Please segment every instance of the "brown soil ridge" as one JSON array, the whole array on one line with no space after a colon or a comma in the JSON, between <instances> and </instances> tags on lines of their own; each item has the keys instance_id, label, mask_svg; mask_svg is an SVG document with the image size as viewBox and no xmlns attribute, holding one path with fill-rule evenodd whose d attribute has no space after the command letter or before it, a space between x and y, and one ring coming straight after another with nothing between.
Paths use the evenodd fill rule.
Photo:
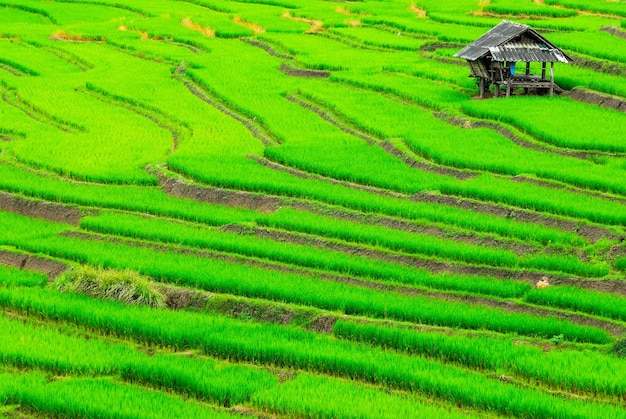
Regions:
<instances>
[{"instance_id":1,"label":"brown soil ridge","mask_svg":"<svg viewBox=\"0 0 626 419\"><path fill-rule=\"evenodd\" d=\"M182 310L191 308L199 310L204 309L213 295L209 292L190 289L174 286L162 284L157 284L157 288L166 296L165 302L168 308L172 310Z\"/></svg>"},{"instance_id":2,"label":"brown soil ridge","mask_svg":"<svg viewBox=\"0 0 626 419\"><path fill-rule=\"evenodd\" d=\"M150 172L156 176L160 187L166 193L173 196L190 199L197 201L223 205L233 207L242 207L265 212L273 212L279 209L282 205L281 199L274 197L240 191L235 191L211 187L202 187L194 184L186 183L180 180L167 176L163 173L157 170L150 170Z\"/></svg>"},{"instance_id":3,"label":"brown soil ridge","mask_svg":"<svg viewBox=\"0 0 626 419\"><path fill-rule=\"evenodd\" d=\"M289 65L283 62L278 70L289 76L295 77L306 78L329 78L331 74L329 71L317 70L313 70L298 68Z\"/></svg>"},{"instance_id":4,"label":"brown soil ridge","mask_svg":"<svg viewBox=\"0 0 626 419\"><path fill-rule=\"evenodd\" d=\"M610 196L604 193L604 192L582 189L572 186L559 184L532 178L521 175L517 175L511 177L507 176L506 179L511 180L516 182L533 184L539 186L552 189L563 190L576 194L588 196L594 198L598 198L626 205L626 198L615 196Z\"/></svg>"},{"instance_id":5,"label":"brown soil ridge","mask_svg":"<svg viewBox=\"0 0 626 419\"><path fill-rule=\"evenodd\" d=\"M76 90L102 102L125 109L149 120L162 129L169 132L172 138L172 146L170 151L174 152L177 148L183 130L187 130L189 135L192 136L190 130L168 116L163 114L153 109L149 109L118 97L107 95L95 89L88 87L84 89L80 88Z\"/></svg>"},{"instance_id":6,"label":"brown soil ridge","mask_svg":"<svg viewBox=\"0 0 626 419\"><path fill-rule=\"evenodd\" d=\"M0 192L0 209L8 212L17 213L29 217L37 218L55 222L66 223L77 226L81 219L81 213L78 209L74 207L29 199L18 196Z\"/></svg>"},{"instance_id":7,"label":"brown soil ridge","mask_svg":"<svg viewBox=\"0 0 626 419\"><path fill-rule=\"evenodd\" d=\"M622 38L622 39L626 39L626 32L619 29L619 28L612 26L604 26L599 29L599 31L603 31L615 36Z\"/></svg>"},{"instance_id":8,"label":"brown soil ridge","mask_svg":"<svg viewBox=\"0 0 626 419\"><path fill-rule=\"evenodd\" d=\"M409 166L427 172L450 176L457 178L462 180L475 177L476 174L455 169L443 167L424 162L420 162L407 155L397 148L389 141L368 134L357 128L349 126L349 124L342 122L342 117L329 110L321 108L322 104L309 98L307 102L293 95L289 94L285 98L290 101L298 104L302 107L315 113L326 121L352 136L359 138L371 145L375 144L380 146L388 153L400 159Z\"/></svg>"},{"instance_id":9,"label":"brown soil ridge","mask_svg":"<svg viewBox=\"0 0 626 419\"><path fill-rule=\"evenodd\" d=\"M339 318L338 316L326 315L321 315L316 318L308 324L307 329L318 333L331 334L333 333L334 327Z\"/></svg>"},{"instance_id":10,"label":"brown soil ridge","mask_svg":"<svg viewBox=\"0 0 626 419\"><path fill-rule=\"evenodd\" d=\"M106 42L101 44L104 47L112 49L119 53L131 56L142 60L156 63L161 64L166 63L172 66L176 66L179 65L179 62L165 57L159 56L150 56L138 51L128 49L109 41Z\"/></svg>"},{"instance_id":11,"label":"brown soil ridge","mask_svg":"<svg viewBox=\"0 0 626 419\"><path fill-rule=\"evenodd\" d=\"M256 227L252 228L235 225L227 225L221 230L243 235L248 235L252 234L256 237L276 241L316 247L321 249L339 252L347 255L367 258L391 263L395 263L418 269L423 269L436 274L442 273L469 276L479 276L524 282L534 285L545 276L546 272L536 272L505 267L494 267L466 264L462 261L452 262L435 260L426 255L411 255L398 253L394 251L387 252L374 249L361 247L357 244L346 244L327 240L316 237ZM557 273L550 273L554 284L561 283L586 287L580 284L603 282L603 280L580 280ZM626 282L612 280L613 284L605 283L606 287L614 287L626 292Z\"/></svg>"},{"instance_id":12,"label":"brown soil ridge","mask_svg":"<svg viewBox=\"0 0 626 419\"><path fill-rule=\"evenodd\" d=\"M239 112L231 107L226 105L205 88L189 78L179 74L174 73L173 77L177 80L185 85L192 94L204 102L214 107L226 115L239 122L256 138L262 142L264 146L270 146L280 144L280 139L275 136L262 122L253 117L252 118Z\"/></svg>"},{"instance_id":13,"label":"brown soil ridge","mask_svg":"<svg viewBox=\"0 0 626 419\"><path fill-rule=\"evenodd\" d=\"M307 101L305 101L291 94L288 94L284 97L291 102L295 103L308 110L316 114L326 121L352 136L354 136L363 140L367 143L371 145L381 141L381 139L371 136L359 130L353 128L339 121L339 117L333 115L328 111L322 109Z\"/></svg>"},{"instance_id":14,"label":"brown soil ridge","mask_svg":"<svg viewBox=\"0 0 626 419\"><path fill-rule=\"evenodd\" d=\"M458 49L463 48L467 45L458 43L450 43L434 41L435 42L428 42L422 45L419 49L420 52L432 52L438 49L447 48L453 48Z\"/></svg>"},{"instance_id":15,"label":"brown soil ridge","mask_svg":"<svg viewBox=\"0 0 626 419\"><path fill-rule=\"evenodd\" d=\"M416 221L413 222L395 218L376 215L366 216L365 215L338 209L333 209L331 213L314 205L303 203L294 203L293 208L332 217L339 219L384 227L396 230L429 235L441 238L452 238L456 241L479 246L483 246L514 251L518 255L536 254L541 250L539 247L528 244L515 241L496 238L488 236L484 236L466 231L430 225L426 225ZM544 252L552 249L543 249Z\"/></svg>"},{"instance_id":16,"label":"brown soil ridge","mask_svg":"<svg viewBox=\"0 0 626 419\"><path fill-rule=\"evenodd\" d=\"M571 98L577 101L583 102L622 112L626 112L626 102L624 99L584 89L577 88L573 88L568 95Z\"/></svg>"},{"instance_id":17,"label":"brown soil ridge","mask_svg":"<svg viewBox=\"0 0 626 419\"><path fill-rule=\"evenodd\" d=\"M570 54L574 59L574 65L578 67L589 69L599 72L616 76L622 77L626 77L626 65L620 64L615 62L611 62L570 53ZM567 95L567 92L564 93Z\"/></svg>"},{"instance_id":18,"label":"brown soil ridge","mask_svg":"<svg viewBox=\"0 0 626 419\"><path fill-rule=\"evenodd\" d=\"M56 56L69 64L77 67L82 71L86 71L94 68L93 65L74 54L68 51L54 47L40 45L35 42L29 41L19 40L15 41L22 46L26 46L36 48L36 49L45 51Z\"/></svg>"},{"instance_id":19,"label":"brown soil ridge","mask_svg":"<svg viewBox=\"0 0 626 419\"><path fill-rule=\"evenodd\" d=\"M24 270L36 271L47 275L50 280L52 280L58 277L68 269L67 265L61 262L30 255L26 254L16 253L0 250L0 264L6 266L15 267Z\"/></svg>"},{"instance_id":20,"label":"brown soil ridge","mask_svg":"<svg viewBox=\"0 0 626 419\"><path fill-rule=\"evenodd\" d=\"M453 196L443 195L426 192L422 192L413 195L411 199L417 202L423 202L450 206L468 210L492 215L503 218L513 219L520 222L539 224L577 234L593 243L603 238L607 238L613 240L619 239L620 237L603 227L586 224L581 222L571 221L518 208L513 208L474 200L466 198L460 198Z\"/></svg>"},{"instance_id":21,"label":"brown soil ridge","mask_svg":"<svg viewBox=\"0 0 626 419\"><path fill-rule=\"evenodd\" d=\"M56 56L70 64L75 66L84 72L94 68L92 64L73 54L67 51L61 49L50 47L38 47Z\"/></svg>"},{"instance_id":22,"label":"brown soil ridge","mask_svg":"<svg viewBox=\"0 0 626 419\"><path fill-rule=\"evenodd\" d=\"M465 180L475 178L478 174L461 170L448 167L439 166L429 163L419 161L413 158L398 148L390 141L386 141L382 144L382 148L390 154L399 158L409 166L424 171L438 174L446 176L450 176L460 180Z\"/></svg>"},{"instance_id":23,"label":"brown soil ridge","mask_svg":"<svg viewBox=\"0 0 626 419\"><path fill-rule=\"evenodd\" d=\"M153 40L158 41L172 45L182 48L184 48L197 55L203 52L205 52L205 49L196 45L186 42L180 41L174 41L169 39L165 39L153 38Z\"/></svg>"},{"instance_id":24,"label":"brown soil ridge","mask_svg":"<svg viewBox=\"0 0 626 419\"><path fill-rule=\"evenodd\" d=\"M386 52L393 51L397 51L398 49L391 46L380 46L369 44L351 37L332 31L316 34L327 39L341 43L350 47L370 51ZM359 24L355 26L360 26L360 22Z\"/></svg>"},{"instance_id":25,"label":"brown soil ridge","mask_svg":"<svg viewBox=\"0 0 626 419\"><path fill-rule=\"evenodd\" d=\"M571 151L552 148L533 143L518 136L508 129L496 123L489 122L485 121L473 122L467 119L457 116L450 115L446 112L435 112L434 116L445 121L453 125L468 129L481 128L486 128L494 130L520 147L545 153L549 153L586 160L599 153L594 153L579 151Z\"/></svg>"},{"instance_id":26,"label":"brown soil ridge","mask_svg":"<svg viewBox=\"0 0 626 419\"><path fill-rule=\"evenodd\" d=\"M32 119L38 122L49 125L67 133L74 133L77 131L84 131L85 129L77 125L71 124L53 117L42 110L22 100L21 98L15 90L5 90L0 87L0 92L2 92L2 100L9 105L17 109Z\"/></svg>"},{"instance_id":27,"label":"brown soil ridge","mask_svg":"<svg viewBox=\"0 0 626 419\"><path fill-rule=\"evenodd\" d=\"M554 317L559 319L586 326L596 327L606 331L612 335L618 337L626 334L626 328L622 325L613 322L608 320L604 320L579 314L571 313L554 309L542 308L518 303L510 301L495 300L481 297L471 296L444 295L435 297L439 299L464 302L497 308L507 312L511 312L534 315L540 317Z\"/></svg>"},{"instance_id":28,"label":"brown soil ridge","mask_svg":"<svg viewBox=\"0 0 626 419\"><path fill-rule=\"evenodd\" d=\"M540 315L550 315L565 318L573 322L602 328L610 333L622 333L624 328L614 323L589 317L552 310L533 307L509 301L499 301L483 297L458 295L435 291L419 289L401 285L392 285L364 280L351 277L316 272L312 272L306 269L270 263L206 251L179 248L153 243L143 242L80 232L65 231L59 234L65 237L76 238L82 240L91 240L122 244L153 249L157 251L173 253L179 253L256 267L311 277L322 280L334 282L339 282L360 287L386 292L392 292L404 295L425 295L431 298L444 300L465 302L474 304L491 306L507 311L523 312Z\"/></svg>"},{"instance_id":29,"label":"brown soil ridge","mask_svg":"<svg viewBox=\"0 0 626 419\"><path fill-rule=\"evenodd\" d=\"M242 41L250 45L260 48L272 56L282 59L292 60L293 56L285 54L280 53L275 49L271 46L264 42L255 39L247 38L242 38Z\"/></svg>"},{"instance_id":30,"label":"brown soil ridge","mask_svg":"<svg viewBox=\"0 0 626 419\"><path fill-rule=\"evenodd\" d=\"M255 155L247 155L246 157L253 159L262 165L278 171L283 171L299 178L320 180L331 184L344 186L352 189L365 191L379 195L404 199L408 198L408 196L403 194L375 187L335 179L317 174L310 173L277 163Z\"/></svg>"},{"instance_id":31,"label":"brown soil ridge","mask_svg":"<svg viewBox=\"0 0 626 419\"><path fill-rule=\"evenodd\" d=\"M16 77L21 77L26 75L22 72L17 70L17 69L4 64L2 64L1 66L0 64L0 69L5 71L11 74Z\"/></svg>"}]
</instances>

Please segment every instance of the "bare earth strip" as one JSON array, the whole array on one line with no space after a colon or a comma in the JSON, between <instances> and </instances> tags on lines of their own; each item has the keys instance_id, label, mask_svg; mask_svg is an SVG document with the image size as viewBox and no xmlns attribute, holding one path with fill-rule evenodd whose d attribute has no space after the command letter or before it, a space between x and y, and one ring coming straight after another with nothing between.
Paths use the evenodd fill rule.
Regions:
<instances>
[{"instance_id":1,"label":"bare earth strip","mask_svg":"<svg viewBox=\"0 0 626 419\"><path fill-rule=\"evenodd\" d=\"M312 277L323 280L344 283L361 287L378 290L384 292L393 292L405 295L420 295L439 300L457 301L493 307L506 311L510 311L540 315L546 315L563 318L578 324L589 325L601 328L615 335L621 335L624 331L624 327L615 323L586 316L561 312L557 310L538 308L509 301L492 300L488 298L473 296L463 296L433 291L418 289L406 286L390 285L343 276L316 272L312 272L307 269L287 266L273 263L269 263L230 255L186 248L176 248L166 245L136 241L128 239L122 239L115 237L102 236L97 234L77 232L62 232L62 236L86 240L94 240L147 248L166 253L179 253L235 263Z\"/></svg>"},{"instance_id":2,"label":"bare earth strip","mask_svg":"<svg viewBox=\"0 0 626 419\"><path fill-rule=\"evenodd\" d=\"M9 251L0 250L0 264L21 269L40 272L46 274L51 280L56 278L68 269L67 264L52 260L24 254L8 252Z\"/></svg>"},{"instance_id":3,"label":"bare earth strip","mask_svg":"<svg viewBox=\"0 0 626 419\"><path fill-rule=\"evenodd\" d=\"M79 210L74 207L51 203L43 201L38 201L24 198L6 193L0 193L0 210L16 213L29 217L37 218L55 222L66 223L74 225L78 225L81 218L81 214Z\"/></svg>"}]
</instances>

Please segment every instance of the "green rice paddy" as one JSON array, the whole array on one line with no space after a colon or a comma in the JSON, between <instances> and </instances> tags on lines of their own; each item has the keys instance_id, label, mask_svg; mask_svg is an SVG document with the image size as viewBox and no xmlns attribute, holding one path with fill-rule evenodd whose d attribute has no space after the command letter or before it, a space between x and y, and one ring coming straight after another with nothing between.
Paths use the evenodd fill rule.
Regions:
<instances>
[{"instance_id":1,"label":"green rice paddy","mask_svg":"<svg viewBox=\"0 0 626 419\"><path fill-rule=\"evenodd\" d=\"M0 415L11 417L194 418L239 416L285 418L626 418L626 2L622 0L480 0L96 0L0 0ZM553 97L515 92L511 98L481 100L466 63L452 55L504 19L528 24L575 59L572 65L556 64L555 81L563 90Z\"/></svg>"}]
</instances>

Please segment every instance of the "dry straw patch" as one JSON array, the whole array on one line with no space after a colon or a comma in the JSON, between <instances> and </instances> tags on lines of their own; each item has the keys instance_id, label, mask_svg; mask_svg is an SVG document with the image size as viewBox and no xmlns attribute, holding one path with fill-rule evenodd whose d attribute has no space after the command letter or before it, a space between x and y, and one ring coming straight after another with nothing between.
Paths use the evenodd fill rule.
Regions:
<instances>
[{"instance_id":1,"label":"dry straw patch","mask_svg":"<svg viewBox=\"0 0 626 419\"><path fill-rule=\"evenodd\" d=\"M339 7L335 9L336 14L337 13L342 14L350 16L362 16L360 17L367 16L372 16L364 12L353 12L343 7Z\"/></svg>"},{"instance_id":2,"label":"dry straw patch","mask_svg":"<svg viewBox=\"0 0 626 419\"><path fill-rule=\"evenodd\" d=\"M123 25L118 26L118 30L123 31L127 31L134 32L140 34L140 39L143 40L148 40L149 38L148 32L144 31L136 30L129 30L127 26Z\"/></svg>"},{"instance_id":3,"label":"dry straw patch","mask_svg":"<svg viewBox=\"0 0 626 419\"><path fill-rule=\"evenodd\" d=\"M215 37L215 32L212 28L206 27L204 27L191 21L191 17L186 17L188 18L184 18L181 22L181 25L186 27L192 30L200 32L203 35L207 37Z\"/></svg>"},{"instance_id":4,"label":"dry straw patch","mask_svg":"<svg viewBox=\"0 0 626 419\"><path fill-rule=\"evenodd\" d=\"M421 8L414 4L410 4L412 5L409 5L408 10L414 13L417 18L427 18L427 12L425 9Z\"/></svg>"},{"instance_id":5,"label":"dry straw patch","mask_svg":"<svg viewBox=\"0 0 626 419\"><path fill-rule=\"evenodd\" d=\"M358 13L352 12L343 7L339 7L335 9L335 12L341 14L348 16L366 16L366 14L364 13ZM352 19L354 20L349 20L345 22L348 26L353 27L357 27L361 25L361 24L360 20L356 19Z\"/></svg>"},{"instance_id":6,"label":"dry straw patch","mask_svg":"<svg viewBox=\"0 0 626 419\"><path fill-rule=\"evenodd\" d=\"M288 12L286 12L280 17L290 19L307 23L311 25L311 27L307 33L316 33L324 31L323 25L323 21L299 17L295 17Z\"/></svg>"},{"instance_id":7,"label":"dry straw patch","mask_svg":"<svg viewBox=\"0 0 626 419\"><path fill-rule=\"evenodd\" d=\"M251 30L256 34L260 34L265 32L265 30L262 26L254 24L255 23L246 22L240 17L239 16L235 16L232 21Z\"/></svg>"},{"instance_id":8,"label":"dry straw patch","mask_svg":"<svg viewBox=\"0 0 626 419\"><path fill-rule=\"evenodd\" d=\"M97 38L93 37L86 37L81 35L75 34L69 34L62 30L59 30L50 35L49 39L58 41L75 42L83 42L104 41L104 37Z\"/></svg>"}]
</instances>

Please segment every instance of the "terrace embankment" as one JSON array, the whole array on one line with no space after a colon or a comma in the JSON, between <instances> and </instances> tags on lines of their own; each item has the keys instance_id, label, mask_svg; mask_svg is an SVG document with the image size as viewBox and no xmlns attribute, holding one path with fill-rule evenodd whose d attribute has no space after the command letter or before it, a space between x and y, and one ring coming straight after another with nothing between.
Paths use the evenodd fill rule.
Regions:
<instances>
[{"instance_id":1,"label":"terrace embankment","mask_svg":"<svg viewBox=\"0 0 626 419\"><path fill-rule=\"evenodd\" d=\"M328 71L318 70L313 70L294 67L283 62L279 68L280 71L289 76L295 77L308 78L327 78L332 74Z\"/></svg>"},{"instance_id":2,"label":"terrace embankment","mask_svg":"<svg viewBox=\"0 0 626 419\"><path fill-rule=\"evenodd\" d=\"M568 94L569 97L575 100L623 112L626 112L626 101L620 98L585 89L573 88Z\"/></svg>"},{"instance_id":3,"label":"terrace embankment","mask_svg":"<svg viewBox=\"0 0 626 419\"><path fill-rule=\"evenodd\" d=\"M326 121L350 135L354 136L363 140L370 145L375 144L379 145L388 153L399 158L406 164L413 168L428 172L447 176L451 176L461 180L477 177L475 173L460 170L436 165L429 162L418 161L395 147L391 141L379 138L369 133L350 123L347 118L332 111L322 104L308 97L305 100L297 95L287 94L286 99L299 105L304 108L313 112Z\"/></svg>"},{"instance_id":4,"label":"terrace embankment","mask_svg":"<svg viewBox=\"0 0 626 419\"><path fill-rule=\"evenodd\" d=\"M315 179L337 185L341 185L352 189L365 191L379 195L397 198L407 198L408 196L392 191L379 188L336 179L333 178L311 173L298 169L254 155L248 155L247 157L254 160L258 163L271 169L288 173L296 177L304 179Z\"/></svg>"},{"instance_id":5,"label":"terrace embankment","mask_svg":"<svg viewBox=\"0 0 626 419\"><path fill-rule=\"evenodd\" d=\"M184 84L193 95L204 102L214 107L226 115L242 124L250 132L252 136L262 142L264 146L268 146L280 144L281 140L277 137L255 116L251 116L239 110L219 97L197 81L189 77L174 71L173 78Z\"/></svg>"},{"instance_id":6,"label":"terrace embankment","mask_svg":"<svg viewBox=\"0 0 626 419\"><path fill-rule=\"evenodd\" d=\"M170 177L157 170L150 170L157 178L160 186L165 193L173 196L195 200L201 202L213 203L233 207L241 207L248 208L265 212L273 212L280 208L282 204L280 198L240 191L234 191L209 187L203 187L181 181L181 180Z\"/></svg>"},{"instance_id":7,"label":"terrace embankment","mask_svg":"<svg viewBox=\"0 0 626 419\"><path fill-rule=\"evenodd\" d=\"M67 265L61 262L21 253L16 253L0 250L0 264L8 266L16 267L20 269L36 271L44 273L51 279L57 278L59 276L68 269Z\"/></svg>"},{"instance_id":8,"label":"terrace embankment","mask_svg":"<svg viewBox=\"0 0 626 419\"><path fill-rule=\"evenodd\" d=\"M489 214L504 218L511 218L518 221L544 225L566 231L573 232L588 240L593 243L604 238L615 240L620 239L617 235L605 228L601 227L542 214L517 208L513 208L469 199L446 195L436 194L428 192L422 192L413 195L411 199L418 202L425 202L456 207L476 212Z\"/></svg>"},{"instance_id":9,"label":"terrace embankment","mask_svg":"<svg viewBox=\"0 0 626 419\"><path fill-rule=\"evenodd\" d=\"M6 193L0 193L0 210L16 213L26 216L42 219L55 222L68 223L74 225L78 225L81 218L81 214L78 208L41 201L33 200Z\"/></svg>"},{"instance_id":10,"label":"terrace embankment","mask_svg":"<svg viewBox=\"0 0 626 419\"><path fill-rule=\"evenodd\" d=\"M148 248L164 252L180 253L219 260L283 272L307 276L312 276L320 280L345 283L353 286L366 288L383 292L389 292L412 296L426 296L435 299L466 302L479 305L495 307L507 311L524 312L543 316L549 315L566 319L573 322L602 328L616 335L622 335L623 327L611 322L579 315L564 311L546 309L517 303L513 301L496 300L483 297L462 295L443 292L424 290L402 285L394 285L351 277L319 272L312 272L305 268L285 265L206 251L175 247L155 243L141 242L124 239L106 237L94 234L87 234L79 232L64 232L63 236L77 238L83 240L96 240ZM182 292L174 290L174 302L169 305L172 308L201 307L209 294L198 294ZM561 283L558 277L550 277L553 284ZM492 272L479 272L484 276ZM563 283L568 283L567 278L562 278ZM622 288L622 293L626 295L626 289ZM573 280L570 285L577 285ZM593 283L601 281L585 281ZM622 282L622 287L626 284ZM284 315L288 317L285 311Z\"/></svg>"},{"instance_id":11,"label":"terrace embankment","mask_svg":"<svg viewBox=\"0 0 626 419\"><path fill-rule=\"evenodd\" d=\"M425 225L418 222L413 222L389 217L379 216L365 216L362 214L346 211L334 208L330 210L326 208L311 204L300 202L294 204L293 208L328 216L342 220L362 223L384 227L391 229L433 236L440 238L452 238L456 241L474 245L496 248L514 251L517 255L533 254L539 252L540 248L530 244L514 241L510 241L488 236L483 236L469 232L453 229L448 229L433 225ZM550 252L551 249L545 248L544 251Z\"/></svg>"},{"instance_id":12,"label":"terrace embankment","mask_svg":"<svg viewBox=\"0 0 626 419\"><path fill-rule=\"evenodd\" d=\"M278 58L291 60L294 57L284 53L278 52L276 48L271 45L266 41L260 41L256 39L248 38L242 38L242 41L250 45L260 48L265 51L270 55Z\"/></svg>"},{"instance_id":13,"label":"terrace embankment","mask_svg":"<svg viewBox=\"0 0 626 419\"><path fill-rule=\"evenodd\" d=\"M524 148L545 153L549 153L586 160L595 155L600 153L595 153L579 151L572 151L543 146L527 140L517 135L509 129L497 123L485 121L473 121L457 116L449 114L445 112L435 112L435 116L453 125L465 128L465 129L486 128L494 130L517 145Z\"/></svg>"},{"instance_id":14,"label":"terrace embankment","mask_svg":"<svg viewBox=\"0 0 626 419\"><path fill-rule=\"evenodd\" d=\"M314 237L260 228L253 228L230 225L223 228L223 230L248 235L252 234L256 237L297 244L314 246L322 249L340 252L350 255L406 265L411 267L424 269L432 273L443 273L474 276L482 276L526 282L533 285L542 280L546 274L544 273L502 268L466 265L385 252L377 250L329 241ZM617 294L626 295L626 282L615 280L594 280L574 278L552 273L550 277L550 282L555 285L569 285L592 290ZM518 249L514 243L512 250L531 250L522 245Z\"/></svg>"}]
</instances>

